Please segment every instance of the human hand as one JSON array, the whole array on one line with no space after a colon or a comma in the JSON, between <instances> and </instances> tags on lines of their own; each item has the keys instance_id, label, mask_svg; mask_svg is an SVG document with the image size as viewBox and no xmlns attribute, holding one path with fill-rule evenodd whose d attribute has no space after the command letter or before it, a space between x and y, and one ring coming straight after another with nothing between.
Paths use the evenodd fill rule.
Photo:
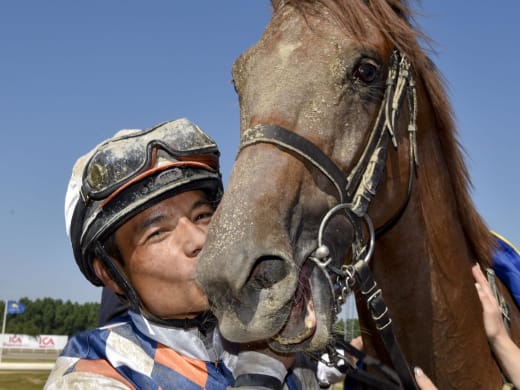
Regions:
<instances>
[{"instance_id":1,"label":"human hand","mask_svg":"<svg viewBox=\"0 0 520 390\"><path fill-rule=\"evenodd\" d=\"M317 377L320 385L325 386L330 386L331 384L339 382L345 378L345 374L338 369L334 366L330 366L326 364L319 360L317 367ZM344 350L340 348L336 350L339 354L344 356L352 366L356 365L357 360L353 355L345 354ZM363 348L363 344L361 336L358 336L350 341L350 344L357 349L361 351ZM320 357L327 362L329 362L329 355L326 353ZM337 363L338 367L342 366L346 363L342 358Z\"/></svg>"},{"instance_id":2,"label":"human hand","mask_svg":"<svg viewBox=\"0 0 520 390\"><path fill-rule=\"evenodd\" d=\"M350 341L350 344L357 349L361 351L363 350L363 341L361 336L358 336L356 337Z\"/></svg>"},{"instance_id":3,"label":"human hand","mask_svg":"<svg viewBox=\"0 0 520 390\"><path fill-rule=\"evenodd\" d=\"M415 378L420 390L437 390L437 388L429 378L422 370L421 368L415 366L414 370Z\"/></svg>"},{"instance_id":4,"label":"human hand","mask_svg":"<svg viewBox=\"0 0 520 390\"><path fill-rule=\"evenodd\" d=\"M517 388L520 388L520 349L512 340L509 336L504 324L499 306L488 282L478 264L472 267L472 272L476 281L475 285L482 305L484 325L487 337L498 360L504 369L507 376Z\"/></svg>"},{"instance_id":5,"label":"human hand","mask_svg":"<svg viewBox=\"0 0 520 390\"><path fill-rule=\"evenodd\" d=\"M505 328L499 306L488 282L479 265L477 264L472 267L472 272L476 282L475 285L478 295L482 305L483 313L483 318L486 334L492 343L498 338L505 336L507 336L507 332Z\"/></svg>"}]
</instances>

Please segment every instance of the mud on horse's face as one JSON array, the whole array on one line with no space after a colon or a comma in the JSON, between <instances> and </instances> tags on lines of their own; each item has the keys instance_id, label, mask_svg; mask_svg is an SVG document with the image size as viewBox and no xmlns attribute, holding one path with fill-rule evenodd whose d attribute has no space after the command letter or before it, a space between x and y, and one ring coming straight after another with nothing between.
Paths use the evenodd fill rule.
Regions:
<instances>
[{"instance_id":1,"label":"mud on horse's face","mask_svg":"<svg viewBox=\"0 0 520 390\"><path fill-rule=\"evenodd\" d=\"M269 340L272 347L281 351L322 348L329 339L329 331L334 320L334 299L329 280L309 257L317 248L318 231L324 215L341 200L334 182L309 161L287 148L264 142L247 142L252 128L259 124L269 124L279 126L298 134L314 144L344 172L349 172L355 164L367 142L384 93L389 59L393 50L375 30L362 44L348 36L345 30L323 9L321 14L304 16L290 5L277 11L259 42L238 58L233 69L234 82L240 99L243 146L234 165L225 195L212 222L206 245L200 256L198 279L213 305L223 335L232 341L241 342ZM346 215L338 214L329 219L322 239L329 249L335 266L339 267L348 256L354 236L353 227Z\"/></svg>"}]
</instances>

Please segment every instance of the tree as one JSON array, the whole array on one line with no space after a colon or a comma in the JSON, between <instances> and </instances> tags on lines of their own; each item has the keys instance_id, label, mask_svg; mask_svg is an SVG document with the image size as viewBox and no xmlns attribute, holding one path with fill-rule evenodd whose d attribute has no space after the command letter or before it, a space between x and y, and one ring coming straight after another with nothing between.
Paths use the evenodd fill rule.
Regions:
<instances>
[{"instance_id":1,"label":"tree","mask_svg":"<svg viewBox=\"0 0 520 390\"><path fill-rule=\"evenodd\" d=\"M345 340L350 340L360 335L359 320L356 318L351 318L346 320L346 323L341 319L336 322L333 326L333 331L343 335Z\"/></svg>"},{"instance_id":2,"label":"tree","mask_svg":"<svg viewBox=\"0 0 520 390\"><path fill-rule=\"evenodd\" d=\"M64 302L60 299L45 298L32 301L25 297L18 300L25 305L25 313L13 315L8 315L6 321L6 333L21 334L25 334L35 336L43 334L72 335L78 332L96 327L98 319L99 303L89 303L81 304L68 301ZM2 314L6 303L5 302L0 302L0 308Z\"/></svg>"}]
</instances>

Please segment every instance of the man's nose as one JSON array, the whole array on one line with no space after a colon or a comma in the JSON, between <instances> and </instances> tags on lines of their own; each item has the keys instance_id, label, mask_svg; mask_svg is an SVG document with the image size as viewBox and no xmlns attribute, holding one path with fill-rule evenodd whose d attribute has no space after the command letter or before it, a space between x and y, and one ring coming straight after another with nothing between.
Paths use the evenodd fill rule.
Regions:
<instances>
[{"instance_id":1,"label":"man's nose","mask_svg":"<svg viewBox=\"0 0 520 390\"><path fill-rule=\"evenodd\" d=\"M200 225L196 224L186 217L184 217L179 220L177 227L180 231L179 232L182 236L182 241L183 249L186 254L191 257L196 257L200 251L201 251L206 239L207 227L206 225Z\"/></svg>"}]
</instances>

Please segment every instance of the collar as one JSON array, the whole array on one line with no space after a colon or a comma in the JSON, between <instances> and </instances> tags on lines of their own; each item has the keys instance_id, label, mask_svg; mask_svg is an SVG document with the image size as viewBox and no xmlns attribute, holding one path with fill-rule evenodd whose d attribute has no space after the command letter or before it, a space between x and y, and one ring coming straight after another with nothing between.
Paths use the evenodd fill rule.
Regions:
<instances>
[{"instance_id":1,"label":"collar","mask_svg":"<svg viewBox=\"0 0 520 390\"><path fill-rule=\"evenodd\" d=\"M149 320L142 315L130 310L128 310L130 319L139 332L156 341L174 350L179 353L188 357L205 361L215 361L221 359L224 350L221 336L214 326L208 329L203 332L198 326L187 326L177 327L154 323Z\"/></svg>"}]
</instances>

